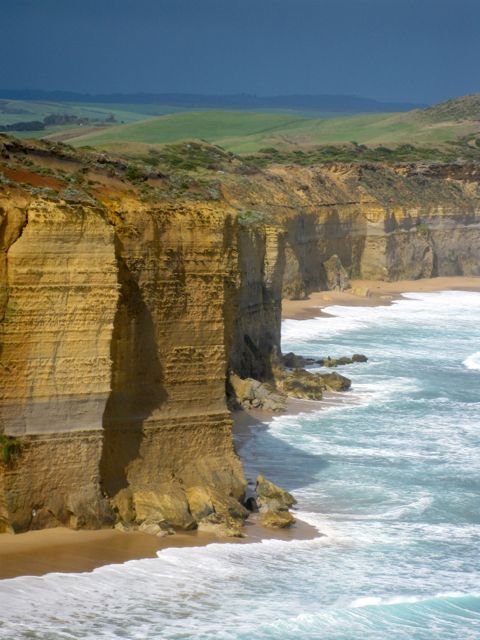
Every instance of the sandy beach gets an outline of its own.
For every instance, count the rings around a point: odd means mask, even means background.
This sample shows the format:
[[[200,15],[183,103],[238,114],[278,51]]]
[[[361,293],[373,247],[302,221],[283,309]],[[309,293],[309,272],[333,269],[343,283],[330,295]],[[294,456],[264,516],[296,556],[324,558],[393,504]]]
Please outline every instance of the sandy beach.
[[[219,538],[209,533],[197,532],[182,532],[163,538],[137,531],[128,533],[111,530],[89,531],[74,531],[64,528],[57,528],[18,534],[1,534],[0,539],[0,580],[23,575],[40,575],[51,572],[86,572],[107,564],[114,564],[136,559],[156,557],[158,551],[168,547],[201,546],[214,543],[234,543],[246,544],[264,539],[279,539],[286,540],[317,537],[318,533],[316,529],[300,521],[291,529],[277,531],[260,527],[256,522],[256,517],[254,513],[246,523],[246,539]],[[283,319],[306,319],[329,315],[321,310],[332,305],[363,306],[389,305],[403,293],[451,290],[480,291],[480,277],[444,277],[415,281],[382,282],[362,280],[352,281],[352,288],[344,292],[327,291],[312,293],[307,300],[283,301]],[[238,445],[250,437],[252,428],[264,428],[275,414],[255,410],[235,412],[233,416],[235,437]],[[317,410],[329,404],[342,402],[341,394],[328,394],[321,402],[289,399],[285,413],[292,414]]]
[[[291,540],[296,539],[310,539],[319,535],[314,527],[298,520],[294,528],[283,530],[266,529],[258,525],[256,515],[252,514],[245,524],[246,538],[226,538],[203,532],[181,532],[162,538],[137,531],[126,533],[113,530],[85,531],[75,531],[65,528],[56,528],[17,534],[1,534],[0,539],[0,580],[26,575],[35,576],[53,572],[71,573],[88,572],[105,565],[122,563],[132,560],[157,557],[157,552],[170,547],[187,547],[231,543],[246,544],[267,539]]]
[[[404,293],[413,292],[430,292],[451,290],[474,291],[480,291],[480,277],[440,277],[431,279],[413,280],[404,280],[393,282],[386,282],[366,280],[351,280],[351,289],[342,292],[336,291],[326,291],[310,293],[308,300],[282,300],[282,319],[293,319],[302,320],[329,315],[321,310],[331,305],[359,306],[370,306],[389,305]]]

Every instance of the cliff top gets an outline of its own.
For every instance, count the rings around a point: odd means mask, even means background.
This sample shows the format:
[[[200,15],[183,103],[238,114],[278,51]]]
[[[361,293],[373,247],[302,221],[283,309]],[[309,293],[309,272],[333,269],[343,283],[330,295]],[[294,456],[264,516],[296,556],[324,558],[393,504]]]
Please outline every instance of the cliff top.
[[[239,212],[239,223],[251,225],[269,224],[279,216],[303,208],[310,208],[360,198],[358,187],[385,202],[397,198],[400,189],[403,202],[441,199],[440,190],[451,189],[450,199],[455,197],[454,182],[478,182],[480,178],[480,162],[476,162],[477,150],[473,149],[471,160],[432,163],[427,154],[423,162],[421,149],[406,146],[395,153],[385,148],[372,150],[357,144],[330,152],[329,146],[306,152],[283,153],[267,149],[253,157],[241,158],[216,146],[195,142],[180,143],[159,148],[144,147],[135,157],[124,157],[88,149],[76,149],[65,144],[39,140],[24,141],[0,134],[0,188],[58,201],[96,205],[113,205],[127,200],[178,207],[181,203],[214,201]],[[399,161],[413,156],[420,160],[415,162]],[[270,211],[276,211],[272,219]]]

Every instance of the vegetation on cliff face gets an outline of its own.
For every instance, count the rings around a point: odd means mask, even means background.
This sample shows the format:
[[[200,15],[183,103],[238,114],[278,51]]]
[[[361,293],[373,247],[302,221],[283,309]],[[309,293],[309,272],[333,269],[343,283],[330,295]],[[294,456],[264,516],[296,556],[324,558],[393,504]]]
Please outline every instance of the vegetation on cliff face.
[[[12,436],[8,436],[4,434],[0,434],[0,443],[1,459],[5,465],[9,466],[11,462],[20,454],[22,445],[20,441]]]

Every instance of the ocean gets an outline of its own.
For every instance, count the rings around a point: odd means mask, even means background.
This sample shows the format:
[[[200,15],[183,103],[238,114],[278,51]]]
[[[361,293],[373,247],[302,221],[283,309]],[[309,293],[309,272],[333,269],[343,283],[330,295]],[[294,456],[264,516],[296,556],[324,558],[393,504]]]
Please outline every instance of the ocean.
[[[310,413],[277,417],[265,428],[254,428],[252,437],[238,444],[250,479],[260,472],[292,492],[298,500],[296,516],[318,528],[318,538],[285,542],[273,539],[251,544],[213,544],[206,547],[162,550],[157,558],[104,567],[86,574],[53,574],[0,581],[0,639],[114,639],[331,640],[479,640],[480,628],[480,292],[409,293],[389,307],[329,307],[330,318],[283,322],[283,350],[309,356],[366,354],[370,360],[338,369],[353,380],[352,390]]]

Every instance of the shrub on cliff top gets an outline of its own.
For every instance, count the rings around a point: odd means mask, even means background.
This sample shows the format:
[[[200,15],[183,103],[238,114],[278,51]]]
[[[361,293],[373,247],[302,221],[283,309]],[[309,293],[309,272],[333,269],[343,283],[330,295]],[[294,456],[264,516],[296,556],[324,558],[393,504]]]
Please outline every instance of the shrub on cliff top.
[[[136,182],[140,181],[145,180],[145,173],[141,167],[131,164],[133,165],[129,165],[125,175],[128,180],[132,182]]]
[[[188,171],[196,171],[203,169],[218,171],[223,169],[232,162],[234,155],[216,146],[197,142],[187,142],[169,145],[166,145],[160,149],[149,149],[149,155],[143,160],[148,163],[155,166],[162,164],[170,168]]]

